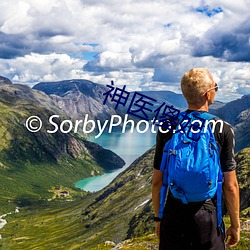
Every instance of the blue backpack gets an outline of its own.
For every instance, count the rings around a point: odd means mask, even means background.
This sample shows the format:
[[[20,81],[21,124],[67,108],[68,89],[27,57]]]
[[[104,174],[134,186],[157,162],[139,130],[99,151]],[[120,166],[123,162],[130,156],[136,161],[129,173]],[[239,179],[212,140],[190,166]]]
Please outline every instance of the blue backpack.
[[[173,132],[173,136],[165,145],[160,169],[163,173],[163,184],[160,191],[160,201],[159,218],[163,218],[163,213],[167,191],[169,189],[175,198],[179,199],[185,204],[192,202],[200,202],[214,197],[217,191],[217,214],[218,226],[221,227],[222,217],[221,209],[222,189],[222,183],[223,175],[221,170],[219,149],[218,147],[210,126],[208,122],[216,116],[206,112],[202,113],[195,111],[193,112],[182,112],[178,118],[178,123],[176,128]]]

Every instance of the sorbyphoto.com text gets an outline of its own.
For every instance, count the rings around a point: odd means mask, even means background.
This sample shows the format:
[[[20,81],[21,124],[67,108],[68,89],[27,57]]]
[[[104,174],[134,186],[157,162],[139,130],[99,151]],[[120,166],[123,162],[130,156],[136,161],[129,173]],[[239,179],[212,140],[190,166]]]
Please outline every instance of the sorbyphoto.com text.
[[[62,121],[58,124],[59,115],[53,115],[49,117],[46,123],[50,124],[50,129],[45,130],[47,133],[52,134],[56,133],[59,131],[62,133],[79,133],[88,134],[95,133],[94,138],[99,138],[104,132],[111,133],[115,130],[116,132],[120,130],[121,134],[126,132],[132,133],[135,131],[142,134],[148,132],[149,130],[153,133],[157,133],[158,128],[162,133],[166,133],[170,130],[174,133],[179,132],[183,133],[182,129],[183,125],[189,121],[184,119],[176,128],[176,129],[171,130],[171,126],[167,127],[162,122],[157,124],[158,121],[150,120],[151,121],[144,120],[140,120],[137,122],[131,119],[128,119],[128,113],[123,117],[116,115],[112,115],[110,119],[103,122],[99,120],[95,120],[89,119],[89,115],[87,113],[83,119],[76,120],[72,121],[68,119]],[[195,120],[191,122],[191,129],[190,127],[192,133],[199,133],[204,126],[204,133],[207,129],[209,125],[214,133],[215,126],[219,123],[219,133],[222,133],[223,127],[223,120],[206,120],[204,125],[202,125],[200,120]],[[25,125],[27,129],[31,132],[35,133],[40,131],[45,121],[43,121],[37,116],[30,116],[26,121]]]

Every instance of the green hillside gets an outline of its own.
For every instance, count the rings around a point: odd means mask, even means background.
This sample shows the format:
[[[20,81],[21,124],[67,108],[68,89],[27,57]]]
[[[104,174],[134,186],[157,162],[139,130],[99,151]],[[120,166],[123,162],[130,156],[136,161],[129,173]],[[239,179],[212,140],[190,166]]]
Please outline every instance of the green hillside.
[[[83,136],[77,135],[77,138],[71,134],[65,134],[61,132],[50,134],[45,131],[48,129],[52,130],[52,125],[48,123],[48,119],[51,115],[58,114],[62,119],[67,117],[64,113],[57,108],[49,97],[40,91],[31,90],[28,86],[1,84],[0,87],[0,181],[1,185],[0,208],[0,215],[11,210],[17,206],[30,205],[47,199],[53,197],[54,193],[49,190],[56,186],[62,186],[74,189],[74,183],[93,174],[99,174],[111,169],[124,166],[124,161],[110,150],[106,150],[96,144],[85,141]],[[25,126],[26,119],[33,115],[39,116],[43,123],[42,129],[36,133],[31,133]],[[62,121],[58,119],[58,124]]]
[[[58,249],[62,250],[75,249],[84,249],[98,250],[111,249],[111,246],[105,246],[105,241],[112,241],[116,244],[120,245],[122,249],[134,249],[136,250],[157,249],[157,238],[153,235],[148,235],[154,233],[154,223],[152,219],[151,184],[152,166],[154,147],[135,161],[125,172],[120,174],[111,184],[101,191],[84,195],[82,198],[77,198],[73,201],[67,201],[64,199],[56,199],[50,202],[21,209],[20,213],[7,216],[8,223],[0,232],[3,238],[1,242],[3,249]],[[249,230],[249,218],[241,217],[242,224],[241,241],[239,245],[236,249],[248,249],[250,233]],[[237,157],[240,172],[243,165],[249,168],[249,149],[240,151]],[[243,181],[239,175],[240,186],[244,185]],[[229,220],[226,216],[225,221],[228,226]],[[242,211],[243,216],[246,210]]]

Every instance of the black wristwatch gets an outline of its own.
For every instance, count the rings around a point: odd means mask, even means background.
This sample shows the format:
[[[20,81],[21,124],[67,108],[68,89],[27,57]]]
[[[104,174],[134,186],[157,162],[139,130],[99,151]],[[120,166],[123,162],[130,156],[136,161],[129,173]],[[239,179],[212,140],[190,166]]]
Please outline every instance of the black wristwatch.
[[[157,217],[154,217],[154,221],[157,222],[161,221],[161,218]]]

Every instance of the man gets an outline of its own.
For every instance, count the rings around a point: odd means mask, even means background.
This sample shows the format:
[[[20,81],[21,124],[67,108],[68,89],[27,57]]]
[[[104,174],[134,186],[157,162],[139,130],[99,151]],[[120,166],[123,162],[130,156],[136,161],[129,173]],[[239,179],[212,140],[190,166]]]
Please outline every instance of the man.
[[[239,189],[236,177],[236,164],[234,158],[234,135],[232,127],[227,123],[223,121],[223,128],[221,132],[217,123],[213,134],[220,149],[220,160],[224,178],[223,187],[223,194],[225,202],[230,218],[231,224],[225,234],[217,225],[216,203],[214,198],[200,202],[193,202],[186,204],[177,199],[169,191],[163,217],[160,221],[159,216],[160,191],[163,181],[163,173],[160,168],[164,145],[172,137],[173,133],[169,130],[166,134],[158,131],[157,137],[152,184],[152,196],[154,209],[155,227],[156,233],[160,241],[159,249],[170,250],[204,249],[217,250],[225,249],[225,240],[227,240],[226,248],[229,248],[237,245],[239,241],[240,235],[239,208]],[[181,81],[181,88],[184,96],[188,104],[188,112],[196,111],[201,112],[208,112],[208,106],[214,102],[215,94],[218,89],[217,84],[213,81],[212,77],[207,69],[199,68],[195,68],[185,73]]]

